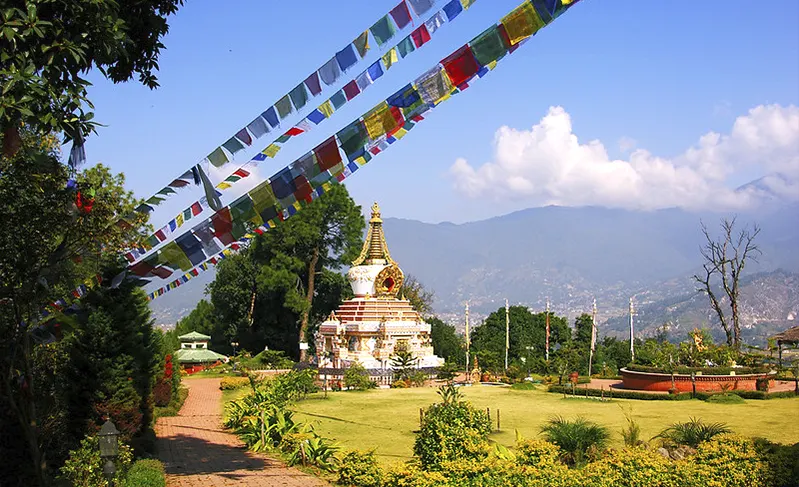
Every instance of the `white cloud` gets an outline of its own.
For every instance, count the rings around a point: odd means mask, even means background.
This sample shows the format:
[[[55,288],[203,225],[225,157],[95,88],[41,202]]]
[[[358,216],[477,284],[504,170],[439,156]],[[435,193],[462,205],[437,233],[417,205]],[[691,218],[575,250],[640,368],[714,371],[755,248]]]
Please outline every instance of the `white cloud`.
[[[475,168],[461,157],[450,167],[449,174],[457,191],[473,198],[509,199],[531,204],[553,204],[567,206],[596,205],[634,209],[654,209],[672,207],[692,209],[743,209],[757,204],[767,192],[772,198],[799,200],[799,106],[761,105],[750,110],[748,114],[737,118],[729,134],[708,133],[699,138],[698,143],[673,159],[658,157],[643,149],[636,149],[624,160],[610,160],[603,144],[597,140],[581,143],[572,131],[571,117],[562,107],[551,107],[546,116],[529,130],[517,130],[503,125],[495,134],[494,160]],[[764,177],[757,185],[750,185],[736,192],[730,181],[741,171],[761,173]]]
[[[629,136],[624,136],[619,139],[618,145],[621,152],[626,153],[633,149],[637,146],[637,141]]]

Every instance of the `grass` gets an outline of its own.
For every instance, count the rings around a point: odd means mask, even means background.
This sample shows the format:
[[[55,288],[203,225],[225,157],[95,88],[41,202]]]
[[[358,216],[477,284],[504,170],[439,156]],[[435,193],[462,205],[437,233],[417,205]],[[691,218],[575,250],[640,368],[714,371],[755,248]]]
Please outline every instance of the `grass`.
[[[492,421],[496,428],[496,410],[500,409],[502,432],[492,434],[492,439],[507,446],[515,445],[515,429],[526,437],[538,437],[541,427],[551,418],[559,415],[569,419],[580,416],[608,427],[611,431],[610,446],[619,447],[623,445],[620,432],[627,422],[619,405],[632,409],[632,415],[641,427],[641,439],[648,440],[673,423],[696,417],[708,422],[725,422],[734,432],[749,436],[756,436],[787,444],[799,443],[799,429],[785,427],[785,419],[799,415],[799,398],[774,401],[745,400],[743,404],[719,405],[696,400],[678,401],[653,401],[617,400],[602,402],[594,399],[566,398],[539,390],[521,391],[489,386],[463,388],[465,398],[480,408],[490,408]],[[419,425],[419,409],[439,400],[435,388],[400,389],[329,393],[326,400],[320,392],[296,404],[297,419],[315,424],[316,431],[321,435],[335,440],[344,448],[365,450],[374,448],[381,461],[391,463],[410,459],[414,437]],[[246,393],[248,387],[234,391],[226,391],[229,398]]]

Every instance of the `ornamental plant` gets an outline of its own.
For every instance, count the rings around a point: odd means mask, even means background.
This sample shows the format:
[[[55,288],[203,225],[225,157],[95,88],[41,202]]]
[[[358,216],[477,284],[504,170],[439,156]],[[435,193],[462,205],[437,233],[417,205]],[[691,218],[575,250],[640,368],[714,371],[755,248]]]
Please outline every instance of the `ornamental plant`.
[[[486,412],[475,408],[470,403],[456,400],[445,403],[432,404],[425,412],[421,427],[414,444],[414,453],[423,468],[430,470],[440,470],[441,462],[485,458],[488,451],[488,435],[491,431],[490,420]]]

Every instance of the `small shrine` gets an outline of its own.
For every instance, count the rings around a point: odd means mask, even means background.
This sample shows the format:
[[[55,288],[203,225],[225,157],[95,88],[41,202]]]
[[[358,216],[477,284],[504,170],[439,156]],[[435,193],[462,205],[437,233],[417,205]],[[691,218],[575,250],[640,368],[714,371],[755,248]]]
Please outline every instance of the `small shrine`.
[[[384,236],[379,205],[372,206],[368,232],[359,257],[354,261],[347,275],[355,297],[346,301],[322,323],[316,336],[317,363],[320,368],[345,368],[356,362],[371,370],[390,370],[392,358],[402,351],[410,352],[417,360],[417,367],[422,368],[438,367],[444,363],[443,359],[434,355],[430,334],[431,328],[413,308],[408,300],[397,296],[403,284],[404,275],[397,263],[392,259]]]
[[[190,372],[201,370],[210,364],[214,364],[218,362],[228,362],[228,357],[213,351],[208,348],[208,343],[212,337],[193,331],[178,337],[181,343],[180,349],[174,353],[174,357],[183,368]]]

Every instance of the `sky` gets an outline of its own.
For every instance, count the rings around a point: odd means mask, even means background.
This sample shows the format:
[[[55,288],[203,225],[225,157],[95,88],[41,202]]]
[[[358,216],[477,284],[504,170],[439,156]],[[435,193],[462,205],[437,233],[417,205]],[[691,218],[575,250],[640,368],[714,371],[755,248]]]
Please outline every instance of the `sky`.
[[[507,58],[492,73],[427,114],[424,122],[345,181],[351,195],[366,210],[377,200],[384,216],[435,222],[463,222],[488,218],[524,208],[552,204],[568,206],[595,205],[644,210],[676,206],[694,210],[747,208],[756,205],[764,190],[781,199],[799,200],[799,2],[777,2],[767,9],[742,0],[710,0],[688,4],[661,0],[583,0]],[[149,197],[227,140],[397,4],[397,0],[377,0],[265,2],[254,0],[227,2],[189,1],[172,19],[159,64],[160,89],[152,91],[134,82],[114,85],[92,72],[90,93],[98,122],[105,124],[85,145],[89,163],[102,163],[126,175],[128,187],[141,197]],[[288,143],[276,159],[267,159],[249,181],[268,177],[424,72],[517,6],[518,0],[477,0],[472,7],[434,34],[432,42],[399,62],[378,81],[310,133]],[[197,189],[185,191],[158,208],[151,221],[158,228],[202,194]],[[385,51],[373,43],[368,58],[351,70],[347,82]],[[272,141],[268,134],[235,159],[242,163]],[[238,166],[230,165],[211,174],[218,181]],[[735,192],[735,188],[764,177],[756,188]],[[336,91],[329,88],[311,101],[320,103]]]

